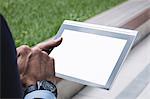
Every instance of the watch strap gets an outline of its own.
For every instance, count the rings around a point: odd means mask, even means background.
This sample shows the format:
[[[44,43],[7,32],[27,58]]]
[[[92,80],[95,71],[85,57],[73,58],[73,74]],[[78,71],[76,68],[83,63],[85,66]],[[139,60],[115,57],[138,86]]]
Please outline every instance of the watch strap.
[[[50,81],[44,80],[37,82],[38,83],[38,87],[40,87],[37,89],[42,90],[47,90],[51,92],[57,97],[57,89],[55,85]]]
[[[26,88],[24,92],[24,96],[28,95],[27,94],[37,90],[47,90],[51,92],[52,93],[57,97],[57,89],[55,85],[50,81],[44,80],[40,81],[38,81],[35,85],[31,85]],[[47,85],[47,86],[46,87],[46,85]]]
[[[33,85],[31,85],[26,88],[24,92],[24,96],[27,95],[27,94],[32,92],[38,90],[37,84]]]

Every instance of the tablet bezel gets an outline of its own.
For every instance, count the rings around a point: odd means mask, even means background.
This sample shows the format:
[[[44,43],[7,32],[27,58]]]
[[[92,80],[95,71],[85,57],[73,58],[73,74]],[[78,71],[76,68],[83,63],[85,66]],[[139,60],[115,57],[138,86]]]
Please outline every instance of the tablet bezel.
[[[98,35],[110,37],[126,40],[127,40],[127,41],[115,66],[114,67],[114,68],[105,86],[82,80],[72,77],[66,75],[60,74],[56,72],[56,76],[64,78],[70,80],[74,81],[78,81],[80,83],[87,85],[89,85],[102,88],[109,89],[110,89],[111,86],[116,77],[119,70],[122,64],[127,56],[127,55],[133,44],[135,40],[136,36],[138,32],[133,30],[124,29],[112,27],[96,25],[80,22],[71,21],[69,20],[65,20],[61,26],[58,32],[54,38],[55,39],[60,38],[62,34],[65,29],[70,30],[81,32],[82,32]]]

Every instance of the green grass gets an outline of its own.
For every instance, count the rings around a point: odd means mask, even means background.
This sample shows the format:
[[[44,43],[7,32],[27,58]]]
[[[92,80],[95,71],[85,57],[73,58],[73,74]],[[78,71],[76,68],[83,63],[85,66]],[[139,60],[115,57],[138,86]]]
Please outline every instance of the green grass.
[[[0,0],[0,13],[4,15],[6,17],[16,43],[16,46],[19,46],[23,44],[27,44],[30,46],[32,46],[51,37],[56,34],[58,30],[60,25],[62,24],[63,20],[67,19],[71,20],[84,21],[89,18],[104,11],[113,7],[127,0]]]

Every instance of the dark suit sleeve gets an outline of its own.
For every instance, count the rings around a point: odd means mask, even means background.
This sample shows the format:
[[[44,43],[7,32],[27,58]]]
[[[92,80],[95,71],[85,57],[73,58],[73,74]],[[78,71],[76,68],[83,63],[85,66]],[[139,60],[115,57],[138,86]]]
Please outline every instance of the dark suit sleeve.
[[[1,97],[6,98],[21,98],[22,96],[22,91],[19,75],[18,68],[17,64],[16,51],[15,45],[10,31],[6,22],[2,15],[0,15],[0,25],[1,31],[0,29],[1,33],[1,49],[0,47],[1,51]]]

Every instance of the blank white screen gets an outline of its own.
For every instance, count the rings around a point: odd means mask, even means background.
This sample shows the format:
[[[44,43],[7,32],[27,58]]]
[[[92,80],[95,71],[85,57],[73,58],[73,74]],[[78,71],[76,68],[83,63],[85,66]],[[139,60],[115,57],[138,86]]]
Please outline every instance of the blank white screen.
[[[127,40],[120,39],[104,36],[103,36],[92,34],[85,33],[71,30],[67,30],[65,29],[62,35],[63,39],[63,41],[61,45],[53,50],[50,56],[54,57],[55,61],[55,72],[61,74],[80,79],[94,83],[102,85],[105,85],[110,76],[113,69],[116,64],[117,60],[118,60],[121,53],[127,41]]]

